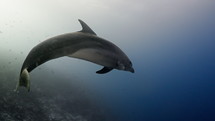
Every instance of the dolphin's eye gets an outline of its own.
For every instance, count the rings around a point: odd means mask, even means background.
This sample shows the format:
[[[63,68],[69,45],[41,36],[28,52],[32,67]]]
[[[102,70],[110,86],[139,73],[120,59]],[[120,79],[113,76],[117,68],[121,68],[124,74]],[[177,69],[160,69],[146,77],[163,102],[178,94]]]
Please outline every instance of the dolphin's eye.
[[[123,70],[125,69],[125,66],[119,61],[118,60],[117,65],[118,69]]]

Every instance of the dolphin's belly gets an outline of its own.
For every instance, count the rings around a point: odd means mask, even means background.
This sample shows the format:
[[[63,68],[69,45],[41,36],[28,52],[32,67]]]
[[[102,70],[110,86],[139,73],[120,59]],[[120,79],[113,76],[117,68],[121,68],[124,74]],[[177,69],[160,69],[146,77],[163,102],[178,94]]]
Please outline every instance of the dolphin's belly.
[[[115,65],[115,58],[114,54],[107,51],[108,50],[101,49],[85,48],[87,49],[82,49],[77,51],[74,53],[68,56],[70,57],[86,60],[100,65],[108,67],[114,67]]]

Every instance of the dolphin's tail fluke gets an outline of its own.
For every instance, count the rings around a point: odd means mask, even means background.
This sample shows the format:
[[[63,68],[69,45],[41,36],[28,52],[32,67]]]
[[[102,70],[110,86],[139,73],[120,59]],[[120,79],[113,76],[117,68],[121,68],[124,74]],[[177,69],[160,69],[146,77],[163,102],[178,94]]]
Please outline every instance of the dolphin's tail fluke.
[[[18,84],[17,85],[16,89],[17,91],[18,87],[22,86],[27,88],[28,91],[30,91],[30,82],[29,73],[27,69],[24,69],[21,74],[19,80]]]

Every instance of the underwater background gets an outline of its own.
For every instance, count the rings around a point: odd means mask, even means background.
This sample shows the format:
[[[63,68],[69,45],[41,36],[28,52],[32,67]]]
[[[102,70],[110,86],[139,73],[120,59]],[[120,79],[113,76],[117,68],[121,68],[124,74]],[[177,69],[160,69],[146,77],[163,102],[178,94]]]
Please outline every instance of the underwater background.
[[[0,110],[0,121],[215,121],[215,13],[215,1],[211,0],[130,0],[19,0],[1,0],[0,3]],[[99,36],[112,42],[118,46],[128,55],[132,62],[135,70],[134,74],[124,71],[114,70],[104,75],[99,75],[95,73],[101,66],[85,61],[67,57],[52,60],[38,67],[30,73],[31,85],[31,91],[21,88],[18,92],[14,92],[18,80],[21,67],[24,60],[30,50],[39,43],[51,37],[65,33],[78,31],[82,29],[78,19],[85,21]]]

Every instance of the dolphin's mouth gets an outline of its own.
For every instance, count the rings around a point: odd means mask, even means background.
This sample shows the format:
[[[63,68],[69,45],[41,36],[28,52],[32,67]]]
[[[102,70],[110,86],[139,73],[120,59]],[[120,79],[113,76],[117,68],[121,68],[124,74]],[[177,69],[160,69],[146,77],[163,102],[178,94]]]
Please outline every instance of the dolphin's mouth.
[[[128,69],[129,72],[134,73],[135,71],[132,67]]]

